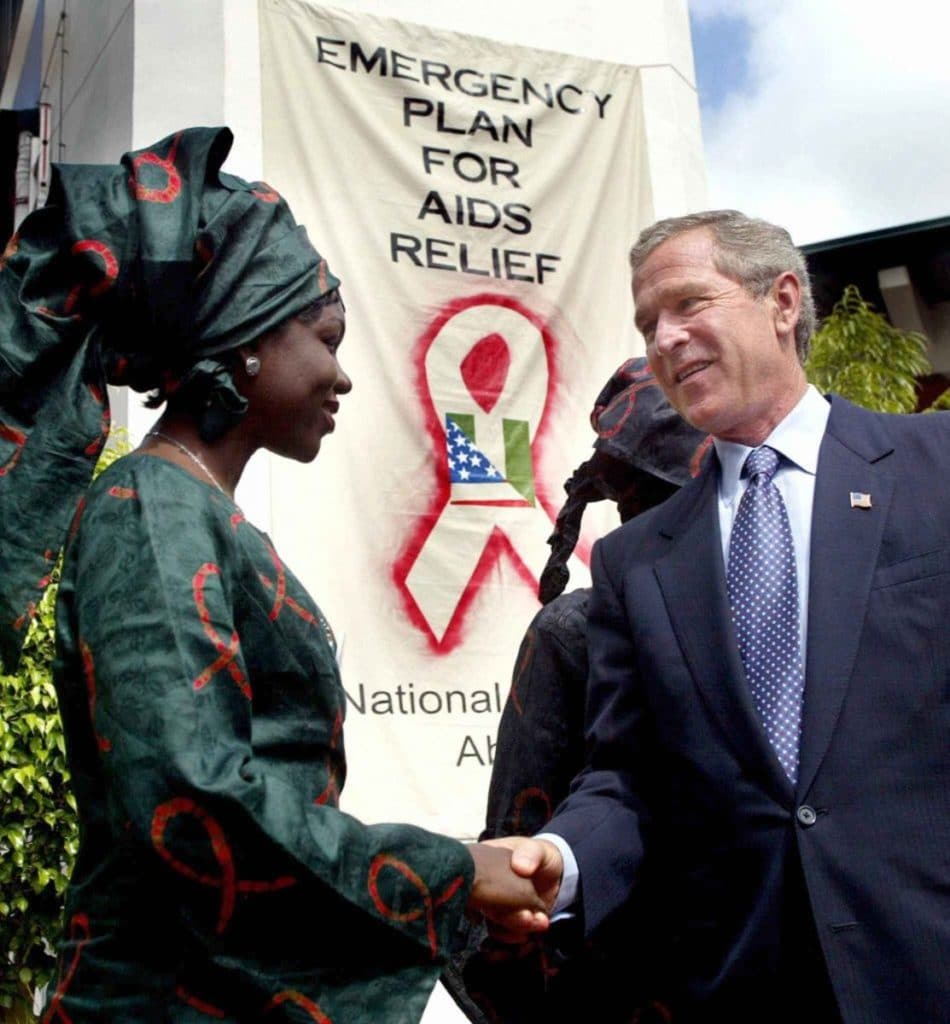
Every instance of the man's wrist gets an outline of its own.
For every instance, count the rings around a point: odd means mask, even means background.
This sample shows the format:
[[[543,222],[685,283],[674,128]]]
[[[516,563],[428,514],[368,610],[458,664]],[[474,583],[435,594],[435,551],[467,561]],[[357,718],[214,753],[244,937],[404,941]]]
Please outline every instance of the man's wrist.
[[[555,833],[543,832],[534,837],[540,840],[546,840],[556,847],[560,853],[563,864],[562,875],[558,894],[553,907],[551,917],[553,921],[573,914],[579,886],[579,871],[576,859],[568,843],[560,836]]]

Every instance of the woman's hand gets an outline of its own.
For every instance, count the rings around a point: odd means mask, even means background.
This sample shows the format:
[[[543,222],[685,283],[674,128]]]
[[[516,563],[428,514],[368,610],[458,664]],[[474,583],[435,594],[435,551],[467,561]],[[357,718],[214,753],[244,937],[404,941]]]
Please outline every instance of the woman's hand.
[[[518,943],[527,941],[532,934],[546,930],[549,925],[549,914],[558,892],[563,866],[559,851],[549,842],[521,837],[508,837],[468,846],[475,864],[475,878],[469,900],[469,908],[480,913],[487,919],[492,936],[502,941]]]

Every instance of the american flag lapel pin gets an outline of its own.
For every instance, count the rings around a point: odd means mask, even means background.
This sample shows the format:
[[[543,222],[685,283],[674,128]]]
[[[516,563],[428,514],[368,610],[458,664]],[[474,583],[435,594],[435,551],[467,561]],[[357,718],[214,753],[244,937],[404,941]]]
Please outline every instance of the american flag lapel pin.
[[[853,509],[872,509],[871,494],[862,492],[850,492],[850,507]]]

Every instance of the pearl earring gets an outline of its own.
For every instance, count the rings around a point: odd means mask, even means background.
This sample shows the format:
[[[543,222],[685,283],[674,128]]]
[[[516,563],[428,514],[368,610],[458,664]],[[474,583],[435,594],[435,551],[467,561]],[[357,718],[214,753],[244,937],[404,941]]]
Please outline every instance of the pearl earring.
[[[257,376],[260,371],[261,365],[260,359],[254,355],[246,357],[245,364],[245,370],[248,376],[251,377]]]

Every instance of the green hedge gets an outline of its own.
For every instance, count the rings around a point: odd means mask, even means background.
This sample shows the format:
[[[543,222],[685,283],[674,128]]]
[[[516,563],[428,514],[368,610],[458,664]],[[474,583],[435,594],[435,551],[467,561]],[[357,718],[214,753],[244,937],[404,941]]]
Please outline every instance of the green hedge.
[[[0,1020],[13,1020],[13,1013],[29,1015],[35,989],[47,984],[55,970],[55,945],[61,932],[64,895],[78,846],[78,829],[75,800],[70,789],[63,734],[52,679],[54,647],[54,609],[59,571],[58,564],[31,626],[16,673],[0,675],[0,957]],[[95,469],[97,474],[127,451],[130,445],[122,438],[112,441]]]

